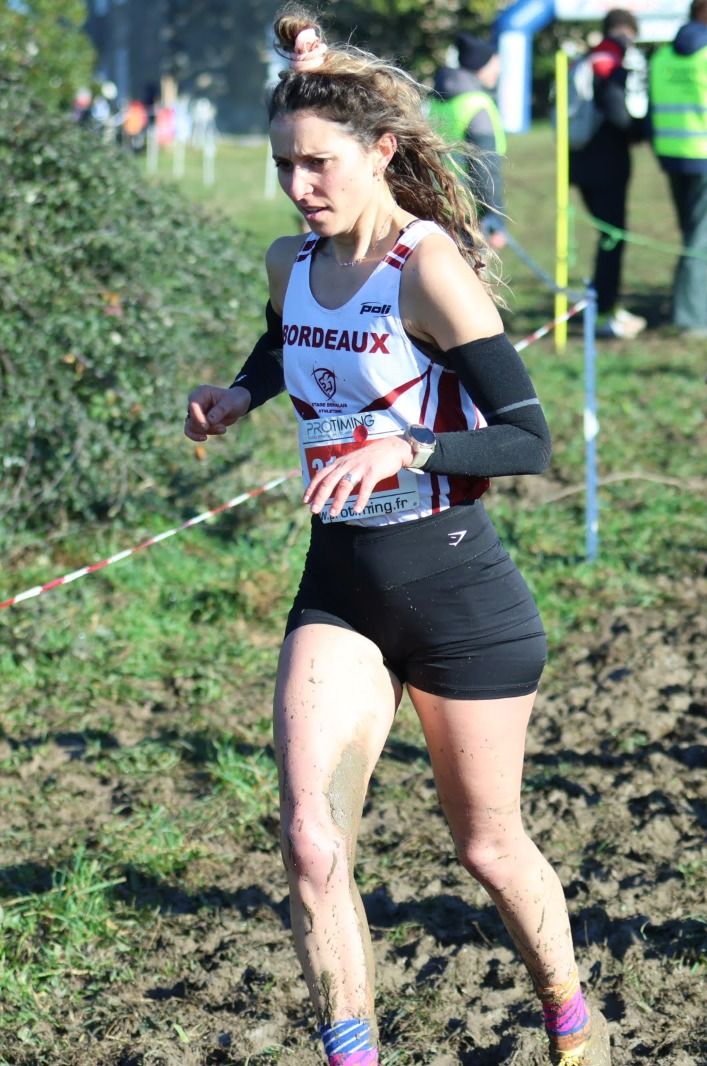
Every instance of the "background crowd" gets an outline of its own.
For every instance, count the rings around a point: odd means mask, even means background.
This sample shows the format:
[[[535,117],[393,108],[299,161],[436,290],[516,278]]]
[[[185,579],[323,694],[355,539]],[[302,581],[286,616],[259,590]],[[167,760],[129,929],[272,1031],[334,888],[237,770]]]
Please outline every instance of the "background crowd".
[[[610,10],[603,19],[601,39],[589,48],[593,104],[597,117],[596,129],[585,145],[570,149],[570,176],[590,214],[606,228],[599,230],[592,282],[597,294],[599,338],[635,338],[646,326],[646,320],[621,305],[622,268],[632,147],[648,140],[667,178],[683,241],[673,283],[672,322],[685,337],[707,338],[707,0],[692,0],[687,19],[673,41],[657,48],[649,58],[637,45],[640,27],[633,12],[618,8]],[[493,94],[500,74],[500,58],[490,43],[463,33],[457,36],[450,60],[436,74],[431,112],[446,132],[481,149],[481,165],[467,164],[469,180],[478,199],[485,205],[484,227],[493,247],[504,247],[506,226],[501,165],[508,146]]]

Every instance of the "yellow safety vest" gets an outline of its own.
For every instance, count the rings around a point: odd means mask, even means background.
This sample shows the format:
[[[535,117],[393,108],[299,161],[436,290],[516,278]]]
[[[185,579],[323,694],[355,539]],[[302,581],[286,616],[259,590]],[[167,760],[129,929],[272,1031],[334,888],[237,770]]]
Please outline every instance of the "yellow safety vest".
[[[430,121],[448,140],[463,141],[468,127],[473,118],[482,110],[486,110],[490,117],[495,139],[495,151],[502,156],[507,152],[507,141],[499,112],[492,98],[485,91],[472,91],[466,93],[462,93],[446,101],[433,98],[430,102]]]
[[[691,159],[707,159],[707,46],[690,55],[679,55],[669,43],[661,47],[655,54],[650,63],[650,91],[654,149],[658,156]]]

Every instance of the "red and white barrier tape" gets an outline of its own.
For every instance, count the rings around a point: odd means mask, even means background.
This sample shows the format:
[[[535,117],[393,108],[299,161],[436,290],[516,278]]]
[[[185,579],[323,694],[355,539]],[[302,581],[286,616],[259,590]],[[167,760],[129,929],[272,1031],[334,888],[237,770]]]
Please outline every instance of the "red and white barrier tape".
[[[272,489],[286,480],[299,475],[301,471],[295,470],[270,481],[261,487],[242,494],[219,506],[196,516],[181,525],[157,535],[135,547],[125,550],[99,562],[87,566],[40,586],[36,586],[7,600],[0,604],[0,610],[12,606],[113,564],[143,549],[149,547],[228,509],[235,507],[249,499]],[[534,332],[514,346],[519,353],[535,341],[546,335],[558,324],[569,319],[587,306],[588,300],[582,299],[565,313]]]
[[[63,585],[115,563],[141,550],[167,539],[185,529],[195,526],[208,518],[235,507],[249,499],[271,490],[286,480],[300,475],[301,470],[295,470],[270,481],[261,487],[244,493],[217,507],[196,516],[174,528],[159,534],[132,548],[123,551],[101,561],[84,567],[45,584],[37,586],[15,596],[0,604],[0,610],[37,596],[49,590]]]
[[[589,301],[586,299],[582,299],[562,315],[558,317],[525,338],[515,345],[516,351],[520,352],[537,340],[546,335],[558,324],[569,319],[586,307]]]

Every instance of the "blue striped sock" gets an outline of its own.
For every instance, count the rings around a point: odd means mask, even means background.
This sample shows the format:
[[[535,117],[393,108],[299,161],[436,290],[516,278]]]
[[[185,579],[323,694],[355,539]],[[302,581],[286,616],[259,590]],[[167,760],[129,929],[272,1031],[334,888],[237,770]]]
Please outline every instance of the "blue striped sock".
[[[320,1026],[320,1033],[329,1062],[329,1066],[346,1066],[360,1063],[366,1066],[377,1066],[377,1055],[372,1024],[366,1019],[349,1019]]]

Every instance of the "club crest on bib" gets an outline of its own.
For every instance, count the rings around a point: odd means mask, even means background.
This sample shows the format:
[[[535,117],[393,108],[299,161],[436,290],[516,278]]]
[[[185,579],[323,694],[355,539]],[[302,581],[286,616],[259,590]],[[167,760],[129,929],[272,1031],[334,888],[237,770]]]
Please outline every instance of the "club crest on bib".
[[[320,367],[313,370],[312,374],[319,387],[327,398],[331,399],[334,395],[336,391],[336,379],[335,374],[331,369]]]

